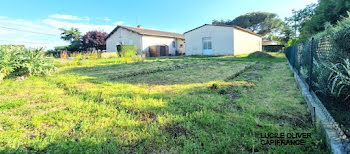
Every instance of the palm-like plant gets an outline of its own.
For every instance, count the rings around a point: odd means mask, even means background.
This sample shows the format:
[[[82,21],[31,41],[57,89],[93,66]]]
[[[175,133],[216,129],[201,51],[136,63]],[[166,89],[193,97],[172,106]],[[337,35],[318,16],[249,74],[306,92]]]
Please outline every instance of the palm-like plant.
[[[331,73],[329,77],[329,84],[331,87],[331,93],[338,97],[341,95],[343,95],[345,96],[345,100],[349,98],[350,96],[350,59],[344,59],[342,63],[331,64],[331,67],[329,67],[331,71]]]

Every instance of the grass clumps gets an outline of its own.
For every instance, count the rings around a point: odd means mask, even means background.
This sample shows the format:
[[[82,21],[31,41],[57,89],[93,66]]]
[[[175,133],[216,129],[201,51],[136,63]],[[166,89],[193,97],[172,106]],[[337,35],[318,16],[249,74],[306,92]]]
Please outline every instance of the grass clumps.
[[[249,58],[274,58],[274,57],[267,53],[259,51],[257,51],[248,55]]]

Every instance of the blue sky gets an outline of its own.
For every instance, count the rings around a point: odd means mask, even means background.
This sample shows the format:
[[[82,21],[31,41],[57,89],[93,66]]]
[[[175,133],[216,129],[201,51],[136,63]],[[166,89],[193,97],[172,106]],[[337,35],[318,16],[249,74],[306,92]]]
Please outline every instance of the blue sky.
[[[84,33],[91,30],[101,30],[109,33],[117,25],[135,26],[139,24],[146,28],[149,28],[173,32],[181,33],[204,24],[209,23],[214,19],[232,19],[238,16],[249,12],[258,11],[264,11],[277,13],[282,20],[285,17],[291,16],[291,10],[304,8],[308,4],[317,2],[317,0],[214,0],[177,0],[173,1],[167,0],[138,0],[125,0],[121,1],[113,0],[101,0],[97,1],[87,0],[18,0],[1,0],[0,11],[0,44],[24,44],[30,47],[42,47],[51,48],[56,46],[69,44],[60,39],[58,28],[67,28],[74,27],[78,28]]]

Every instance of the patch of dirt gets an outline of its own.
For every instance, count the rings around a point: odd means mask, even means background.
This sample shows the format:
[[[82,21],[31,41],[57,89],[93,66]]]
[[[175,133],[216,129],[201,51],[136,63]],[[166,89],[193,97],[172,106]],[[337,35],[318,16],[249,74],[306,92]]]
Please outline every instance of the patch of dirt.
[[[112,78],[112,80],[116,80],[118,79],[132,77],[142,75],[146,75],[161,72],[169,71],[173,71],[186,68],[188,67],[197,66],[201,66],[206,65],[215,64],[218,62],[198,62],[200,63],[186,64],[177,64],[169,66],[163,67],[159,67],[153,70],[144,70],[139,72],[135,72],[128,74],[124,74],[118,75]]]
[[[164,128],[165,131],[175,138],[176,138],[183,135],[187,137],[188,136],[193,136],[194,134],[189,130],[178,124],[171,124],[173,125],[169,125]]]
[[[265,119],[277,123],[282,126],[283,125],[288,124],[294,128],[306,128],[310,126],[312,120],[310,116],[307,120],[307,118],[302,116],[303,115],[297,115],[287,114],[275,115],[267,113],[264,113],[259,115],[259,116],[261,119]]]
[[[257,51],[248,55],[249,58],[275,58],[269,54],[265,53],[266,52]]]
[[[222,95],[228,95],[230,98],[230,100],[234,100],[234,99],[238,98],[238,97],[240,94],[238,90],[237,90],[235,86],[229,86],[227,87],[218,89],[217,92]]]
[[[157,115],[155,113],[151,112],[142,112],[142,111],[139,113],[141,117],[141,121],[146,122],[152,122],[157,121]]]

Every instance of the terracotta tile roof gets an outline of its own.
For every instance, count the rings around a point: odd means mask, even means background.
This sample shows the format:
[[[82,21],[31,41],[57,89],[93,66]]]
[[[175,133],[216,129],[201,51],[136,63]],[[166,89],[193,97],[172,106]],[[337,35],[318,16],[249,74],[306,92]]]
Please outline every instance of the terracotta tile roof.
[[[205,24],[203,25],[188,31],[183,34],[185,34],[192,31],[208,25],[211,26],[219,26],[228,27],[232,27],[239,30],[249,33],[253,35],[255,35],[261,37],[263,36],[259,34],[258,34],[244,28],[238,26],[232,25],[217,25],[209,24]]]
[[[174,38],[185,39],[184,35],[176,33],[167,32],[155,30],[143,28],[139,28],[126,26],[117,26],[107,37],[106,39],[108,39],[113,33],[117,31],[118,28],[122,28],[130,31],[133,32],[137,33],[141,35],[155,36],[166,37]]]

